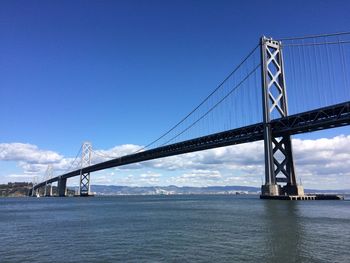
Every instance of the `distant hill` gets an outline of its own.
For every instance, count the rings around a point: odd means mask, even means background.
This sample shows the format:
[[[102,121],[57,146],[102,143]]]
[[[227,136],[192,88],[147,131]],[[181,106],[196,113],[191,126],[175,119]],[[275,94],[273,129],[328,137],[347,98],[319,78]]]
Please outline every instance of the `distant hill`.
[[[123,186],[107,185],[91,185],[91,191],[96,193],[96,195],[143,195],[166,194],[234,194],[239,193],[260,194],[260,187],[236,186],[221,186],[199,187],[180,187],[172,185],[168,186],[160,186],[138,187]],[[345,194],[350,193],[350,190],[327,190],[305,189],[305,193],[330,193]]]
[[[0,184],[0,197],[23,197],[28,196],[29,193],[33,186],[32,183],[26,182],[10,182],[7,184]],[[67,194],[71,196],[74,195],[74,190],[68,188],[67,190]],[[53,195],[57,195],[57,187],[53,185]],[[39,192],[40,192],[40,196],[44,196],[44,188],[42,187]]]
[[[106,185],[92,185],[90,190],[98,195],[141,195],[164,194],[234,194],[237,192],[253,193],[257,193],[261,189],[256,187],[236,186],[223,186],[201,187],[179,187],[171,185],[169,186],[161,186],[139,187],[122,186]]]
[[[168,186],[160,186],[138,187],[125,186],[105,185],[91,185],[91,191],[98,195],[165,195],[198,194],[260,194],[260,187],[236,186],[221,186],[199,187],[180,187],[172,185]],[[0,197],[20,197],[27,196],[33,184],[26,182],[13,182],[15,183],[0,184]],[[350,194],[350,189],[334,190],[305,189],[305,193],[334,194]],[[68,195],[74,195],[74,189],[70,187],[68,189]],[[57,195],[57,187],[53,185],[53,195]],[[43,196],[44,192],[44,188],[40,188],[40,195]]]
[[[7,184],[0,184],[0,197],[18,197],[27,196],[29,192],[32,187],[32,183],[24,182],[13,182],[15,183],[10,182]]]

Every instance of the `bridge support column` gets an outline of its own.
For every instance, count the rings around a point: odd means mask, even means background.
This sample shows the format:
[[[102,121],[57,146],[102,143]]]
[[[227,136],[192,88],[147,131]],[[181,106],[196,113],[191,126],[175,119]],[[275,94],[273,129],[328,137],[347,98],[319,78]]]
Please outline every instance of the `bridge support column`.
[[[285,135],[275,136],[271,128],[270,121],[275,118],[286,117],[288,114],[287,99],[281,42],[275,41],[262,36],[261,41],[261,57],[262,79],[263,110],[264,136],[265,168],[265,185],[262,185],[261,192],[262,196],[293,195],[305,195],[302,187],[297,185],[294,166],[291,138],[288,134]],[[284,183],[284,186],[279,185],[278,183]]]
[[[90,190],[90,173],[83,172],[83,168],[91,165],[91,157],[92,147],[91,143],[87,142],[85,142],[82,147],[82,151],[81,168],[80,175],[79,194],[81,196],[89,196],[91,195]]]
[[[67,186],[66,188],[67,179],[59,178],[58,183],[58,195],[59,197],[63,197],[66,196],[67,192]]]
[[[45,189],[44,196],[49,197],[53,196],[52,195],[52,183],[45,185]]]

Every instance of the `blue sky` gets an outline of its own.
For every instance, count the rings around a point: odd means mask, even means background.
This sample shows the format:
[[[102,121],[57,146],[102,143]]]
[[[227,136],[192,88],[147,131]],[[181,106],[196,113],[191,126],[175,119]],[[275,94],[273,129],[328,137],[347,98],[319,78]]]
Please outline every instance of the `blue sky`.
[[[265,35],[278,38],[349,30],[350,20],[348,13],[350,6],[348,1],[110,1],[6,1],[0,1],[0,98],[1,124],[0,143],[6,144],[19,143],[33,145],[42,151],[51,151],[67,158],[74,157],[82,142],[86,140],[91,141],[96,149],[107,150],[124,144],[144,145],[151,141],[184,116],[210,92],[258,42],[260,36]],[[8,174],[24,174],[28,160],[8,157],[0,160],[0,175],[6,182]],[[332,138],[339,134],[349,135],[349,127],[305,136],[301,139]],[[145,166],[137,175],[150,173],[173,176],[191,173],[191,168],[187,171],[165,171]],[[334,187],[341,187],[340,182],[336,181]],[[31,160],[29,164],[35,164],[36,160]]]

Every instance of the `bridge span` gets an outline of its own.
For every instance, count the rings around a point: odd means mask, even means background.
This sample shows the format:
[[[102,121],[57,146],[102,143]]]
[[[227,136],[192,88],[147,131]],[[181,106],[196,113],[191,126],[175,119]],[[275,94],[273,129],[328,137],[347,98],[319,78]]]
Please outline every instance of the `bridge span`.
[[[120,166],[161,158],[198,151],[239,144],[263,140],[263,123],[259,123],[253,125],[205,136],[169,145],[124,156],[90,166],[63,174],[42,182],[34,186],[34,190],[59,181],[59,186],[66,187],[66,182],[62,183],[61,181],[65,181],[69,178],[77,176],[81,174],[89,173]],[[286,135],[291,135],[316,131],[350,125],[350,100],[348,102],[289,116],[271,121],[272,134],[278,137]],[[61,189],[60,194],[64,193],[66,189]]]

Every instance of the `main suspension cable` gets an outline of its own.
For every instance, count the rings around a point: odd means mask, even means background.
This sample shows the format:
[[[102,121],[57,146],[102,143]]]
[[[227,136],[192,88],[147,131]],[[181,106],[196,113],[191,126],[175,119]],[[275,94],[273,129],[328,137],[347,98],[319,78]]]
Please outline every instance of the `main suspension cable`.
[[[298,40],[314,38],[328,37],[332,36],[349,35],[350,35],[350,31],[346,31],[344,32],[340,32],[325,34],[311,35],[307,35],[298,37],[280,38],[279,37],[278,41],[283,41]]]
[[[261,44],[259,44],[254,47],[235,69],[217,86],[202,102],[184,117],[177,123],[171,128],[159,137],[140,149],[135,153],[142,151],[146,149],[163,138],[175,129],[187,119],[195,112],[211,97],[216,93],[231,76],[245,63],[256,50],[260,45]]]

